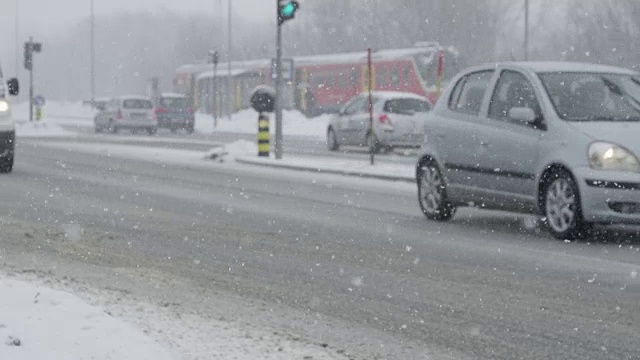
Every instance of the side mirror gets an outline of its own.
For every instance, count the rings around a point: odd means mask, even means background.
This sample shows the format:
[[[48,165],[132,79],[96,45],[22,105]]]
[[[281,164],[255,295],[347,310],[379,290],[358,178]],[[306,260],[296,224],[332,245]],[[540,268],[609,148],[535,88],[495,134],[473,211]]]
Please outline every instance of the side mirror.
[[[527,107],[515,107],[509,110],[508,115],[509,119],[520,123],[527,124],[533,124],[536,120],[536,116],[535,111]]]
[[[17,96],[19,93],[19,82],[17,78],[12,78],[7,82],[9,95],[13,96]]]

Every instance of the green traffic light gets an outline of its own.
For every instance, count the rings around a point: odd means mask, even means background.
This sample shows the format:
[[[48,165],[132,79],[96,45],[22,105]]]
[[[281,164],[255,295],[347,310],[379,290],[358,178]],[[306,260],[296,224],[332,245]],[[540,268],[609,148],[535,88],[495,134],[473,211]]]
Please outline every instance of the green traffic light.
[[[290,17],[295,13],[296,9],[296,5],[292,2],[291,2],[282,8],[282,15],[285,17]]]

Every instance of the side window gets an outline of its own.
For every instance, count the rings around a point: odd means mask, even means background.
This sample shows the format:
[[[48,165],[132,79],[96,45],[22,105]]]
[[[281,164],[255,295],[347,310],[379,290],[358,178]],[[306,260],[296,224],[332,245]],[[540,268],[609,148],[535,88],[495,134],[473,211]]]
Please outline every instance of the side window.
[[[473,115],[478,115],[481,108],[483,99],[493,75],[493,71],[484,71],[470,74],[461,79],[456,86],[449,101],[449,106],[452,110]]]
[[[352,115],[356,113],[363,107],[365,102],[363,97],[359,97],[355,99],[346,107],[344,114],[347,115]]]
[[[498,120],[509,121],[509,112],[512,108],[519,107],[527,107],[533,110],[539,118],[541,115],[541,109],[536,97],[531,83],[520,73],[514,71],[505,70],[501,74],[492,97],[489,112],[489,117]]]

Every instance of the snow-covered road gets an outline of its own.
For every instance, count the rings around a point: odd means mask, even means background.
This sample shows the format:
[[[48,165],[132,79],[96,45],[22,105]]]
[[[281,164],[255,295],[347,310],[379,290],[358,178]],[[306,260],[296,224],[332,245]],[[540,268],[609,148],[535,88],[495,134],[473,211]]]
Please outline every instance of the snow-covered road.
[[[88,304],[107,310],[166,349],[175,359],[223,358],[252,359],[476,359],[551,358],[574,359],[636,359],[640,332],[640,237],[636,232],[604,230],[597,239],[580,243],[559,242],[546,236],[531,217],[463,209],[450,224],[427,222],[418,211],[414,184],[213,162],[202,155],[218,143],[207,138],[147,137],[119,135],[43,137],[32,135],[19,137],[15,173],[0,177],[0,265],[5,272],[39,274],[36,284],[71,292]]]

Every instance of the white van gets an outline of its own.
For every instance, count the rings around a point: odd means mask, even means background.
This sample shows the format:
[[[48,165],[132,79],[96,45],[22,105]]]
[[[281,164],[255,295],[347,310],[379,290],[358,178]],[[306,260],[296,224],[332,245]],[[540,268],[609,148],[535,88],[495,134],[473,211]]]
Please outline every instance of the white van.
[[[18,80],[14,78],[10,79],[5,87],[1,67],[0,70],[0,173],[7,173],[12,172],[14,160],[15,138],[15,124],[11,112],[11,107],[7,96],[14,96],[18,94],[19,90]]]

